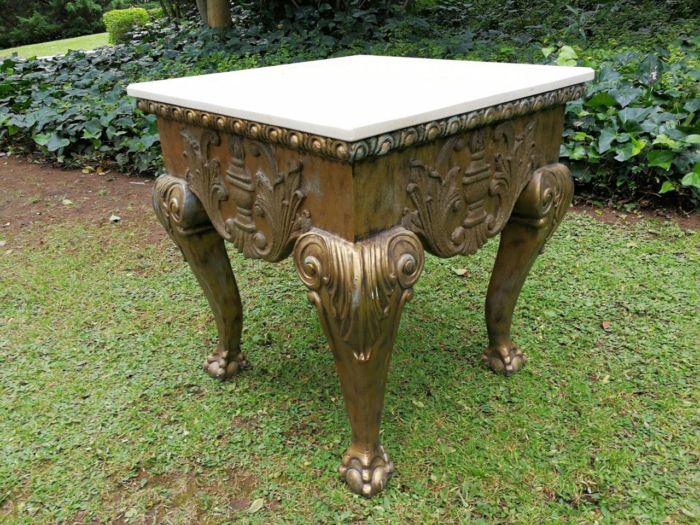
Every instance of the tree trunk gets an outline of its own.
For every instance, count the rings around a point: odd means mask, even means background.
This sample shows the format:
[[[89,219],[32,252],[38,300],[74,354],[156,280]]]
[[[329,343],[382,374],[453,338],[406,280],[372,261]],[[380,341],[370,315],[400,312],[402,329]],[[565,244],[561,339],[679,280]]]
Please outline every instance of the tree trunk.
[[[207,18],[209,27],[214,28],[229,28],[232,24],[232,20],[229,0],[207,0]]]
[[[203,23],[208,24],[207,7],[207,0],[196,0],[196,3],[198,11],[200,15],[200,17]]]

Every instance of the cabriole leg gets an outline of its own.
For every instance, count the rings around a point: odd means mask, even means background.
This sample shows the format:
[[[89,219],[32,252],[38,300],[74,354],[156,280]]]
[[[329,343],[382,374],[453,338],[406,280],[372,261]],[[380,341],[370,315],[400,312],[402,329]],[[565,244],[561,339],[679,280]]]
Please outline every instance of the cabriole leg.
[[[489,344],[483,355],[484,362],[493,370],[500,373],[510,374],[522,368],[527,358],[511,341],[511,326],[514,309],[523,284],[535,260],[569,208],[573,195],[573,182],[568,168],[561,164],[552,164],[536,170],[531,180],[519,197],[508,223],[502,232],[497,256],[486,297],[486,320]]]
[[[199,200],[188,188],[185,180],[164,174],[156,180],[153,196],[153,205],[157,216],[174,242],[178,245],[196,277],[206,296],[215,318],[218,331],[218,342],[216,350],[209,356],[204,364],[205,371],[214,378],[224,380],[234,375],[241,369],[247,366],[244,354],[240,352],[240,341],[242,326],[242,307],[236,282],[226,250],[223,238],[216,232]]]
[[[313,230],[301,236],[296,243],[294,255],[296,267],[301,279],[308,288],[308,299],[316,306],[320,321],[334,355],[352,430],[352,442],[342,459],[340,470],[341,477],[354,492],[368,497],[376,494],[384,488],[394,469],[380,442],[379,432],[387,372],[403,306],[412,296],[412,287],[422,271],[424,260],[422,245],[414,234],[402,228],[396,228],[355,244],[320,230]]]

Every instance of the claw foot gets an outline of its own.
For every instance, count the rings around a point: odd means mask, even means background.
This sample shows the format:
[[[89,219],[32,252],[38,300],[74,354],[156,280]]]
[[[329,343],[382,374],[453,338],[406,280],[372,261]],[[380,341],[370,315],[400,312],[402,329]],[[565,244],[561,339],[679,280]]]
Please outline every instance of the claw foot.
[[[521,369],[527,361],[526,357],[520,349],[511,344],[509,345],[489,346],[485,351],[482,357],[485,364],[494,372],[509,375]]]
[[[349,449],[343,457],[340,469],[341,479],[345,481],[352,491],[360,495],[367,497],[373,496],[383,490],[394,471],[394,465],[389,459],[383,447],[379,446],[374,454],[360,453],[359,454]]]
[[[250,366],[246,359],[245,355],[239,351],[236,353],[218,348],[213,354],[209,356],[203,366],[206,373],[212,377],[219,380],[224,381],[234,376],[241,370],[248,368]]]

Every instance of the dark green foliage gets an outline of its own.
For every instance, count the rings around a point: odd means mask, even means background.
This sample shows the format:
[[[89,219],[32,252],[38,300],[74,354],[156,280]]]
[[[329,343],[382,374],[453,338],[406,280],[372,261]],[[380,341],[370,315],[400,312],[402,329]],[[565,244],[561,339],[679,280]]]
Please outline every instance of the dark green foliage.
[[[191,12],[196,3],[201,1],[206,2],[206,0],[199,0],[195,3],[195,0],[160,0],[159,4],[165,16],[172,18],[181,18]]]
[[[463,0],[440,0],[435,2],[419,2],[436,23],[443,27],[468,28],[475,32],[487,32],[492,35],[506,34],[517,41],[538,41],[557,40],[574,41],[601,46],[622,44],[646,47],[650,43],[662,42],[659,36],[665,33],[673,33],[672,27],[679,21],[698,17],[700,10],[697,0],[510,0],[467,2]]]
[[[679,39],[666,49],[658,49],[648,55],[630,51],[617,54],[602,62],[593,64],[598,70],[596,81],[589,86],[586,99],[570,103],[567,109],[567,127],[561,154],[571,160],[577,179],[592,186],[599,193],[634,195],[641,191],[650,191],[664,193],[692,188],[697,199],[700,195],[700,93],[698,85],[700,78],[700,37]]]
[[[93,55],[77,52],[50,62],[7,60],[0,69],[0,146],[19,152],[33,152],[62,165],[94,164],[115,161],[119,170],[153,174],[161,168],[154,120],[135,111],[124,90],[129,82],[223,71],[360,53],[441,58],[590,65],[599,71],[598,80],[591,84],[587,100],[569,105],[563,152],[571,161],[578,181],[596,192],[622,200],[660,192],[698,199],[697,137],[698,132],[698,40],[680,36],[695,31],[698,19],[673,19],[667,11],[654,34],[639,40],[637,48],[620,48],[617,55],[591,43],[594,37],[571,34],[565,40],[554,40],[551,35],[569,35],[567,18],[551,28],[549,37],[544,29],[526,38],[519,30],[519,20],[512,20],[512,32],[481,28],[487,23],[476,15],[491,16],[486,6],[464,7],[442,1],[431,7],[420,1],[409,14],[397,9],[387,15],[383,5],[337,10],[324,3],[320,8],[302,7],[270,28],[259,13],[238,4],[233,7],[234,29],[228,32],[207,30],[197,21],[181,21],[176,25],[165,19],[154,21],[129,36],[129,44],[98,51]],[[619,42],[636,42],[635,32],[617,35]],[[460,13],[476,14],[469,26]],[[630,12],[629,18],[643,16]]]
[[[127,33],[134,31],[138,27],[142,26],[149,20],[149,14],[146,9],[138,7],[131,7],[133,8],[113,10],[106,12],[103,16],[104,25],[109,34],[110,43],[124,43],[128,41],[126,37]]]
[[[151,58],[133,61],[133,55],[124,46],[113,48],[102,48],[91,55],[78,51],[52,60],[36,60],[28,61],[7,59],[0,64],[0,142],[12,142],[27,151],[36,150],[59,164],[76,165],[84,162],[98,163],[106,159],[113,160],[122,170],[152,172],[159,161],[159,151],[153,145],[158,143],[158,135],[154,117],[134,112],[133,101],[124,96],[125,80],[121,71],[133,73],[134,68],[143,67],[151,62]]]
[[[385,15],[389,14],[394,10],[405,10],[414,4],[414,0],[336,0],[331,2],[322,0],[250,0],[246,2],[238,2],[259,15],[268,23],[276,23],[283,20],[298,20],[302,18],[307,19],[315,12],[319,12],[323,18],[327,18],[326,14],[342,11],[354,11],[357,16],[362,16],[363,10],[379,10]]]

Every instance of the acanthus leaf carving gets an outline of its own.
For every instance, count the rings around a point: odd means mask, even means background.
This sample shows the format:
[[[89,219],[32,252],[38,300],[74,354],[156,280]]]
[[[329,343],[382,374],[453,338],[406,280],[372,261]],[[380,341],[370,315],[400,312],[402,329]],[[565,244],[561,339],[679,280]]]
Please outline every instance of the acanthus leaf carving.
[[[425,242],[429,251],[441,257],[475,253],[488,239],[499,233],[507,221],[516,199],[529,180],[533,171],[535,119],[529,119],[518,131],[512,122],[505,122],[493,127],[483,127],[447,140],[437,154],[435,166],[430,166],[420,160],[412,159],[409,166],[407,192],[413,206],[404,209],[403,226],[419,235]]]
[[[246,145],[242,139],[231,135],[230,142],[231,161],[226,174],[227,180],[232,187],[232,198],[236,208],[236,215],[225,222],[225,229],[231,241],[245,256],[273,261],[281,260],[288,254],[295,239],[310,227],[310,218],[307,210],[299,210],[306,194],[301,190],[302,163],[295,161],[291,162],[288,171],[281,171],[272,151],[268,145],[258,142],[251,142],[247,149],[252,156],[260,159],[262,165],[252,175],[246,165]],[[269,232],[268,234],[256,227],[255,217],[265,221]]]
[[[220,142],[219,134],[215,131],[205,128],[198,139],[189,129],[183,129],[180,133],[184,140],[184,150],[183,154],[187,162],[187,167],[185,178],[192,192],[198,197],[206,211],[213,220],[221,217],[220,202],[229,198],[228,190],[220,174],[220,160],[211,156],[211,146],[218,146]]]

